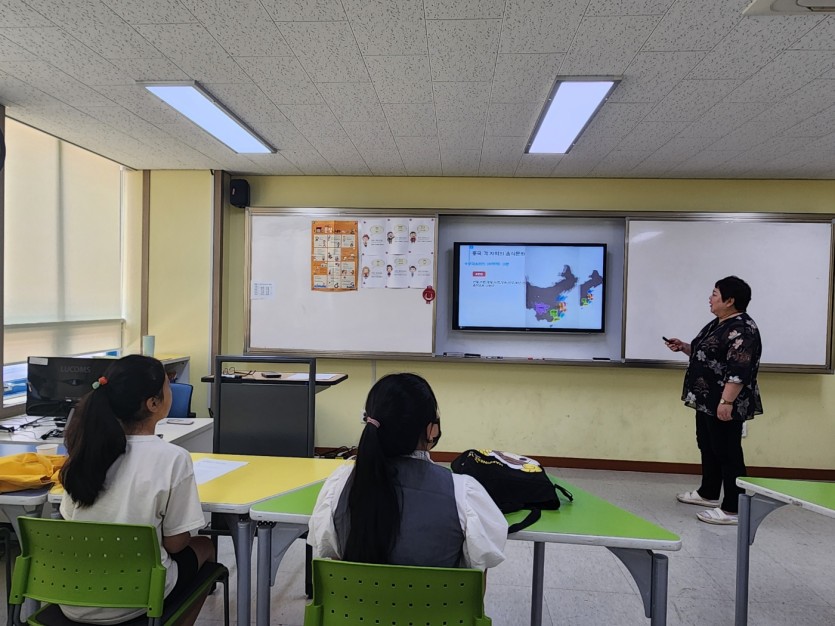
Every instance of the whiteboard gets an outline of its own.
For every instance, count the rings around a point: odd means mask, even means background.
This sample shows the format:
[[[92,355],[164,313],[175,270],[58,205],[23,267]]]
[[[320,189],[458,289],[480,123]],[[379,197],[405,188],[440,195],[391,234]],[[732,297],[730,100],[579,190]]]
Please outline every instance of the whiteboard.
[[[759,326],[763,344],[762,365],[829,367],[832,270],[832,222],[810,223],[779,221],[759,221],[730,216],[711,220],[628,220],[626,277],[625,356],[626,360],[685,361],[686,356],[668,351],[661,335],[690,341],[712,318],[708,305],[708,298],[716,281],[729,275],[737,275],[751,286],[752,298],[747,311]]]
[[[309,214],[285,213],[266,210],[250,211],[246,234],[250,243],[247,330],[247,351],[367,354],[403,354],[430,355],[433,350],[434,303],[426,304],[421,289],[363,289],[344,291],[314,291],[311,287],[311,226],[314,219],[354,220],[361,218],[361,213],[317,214],[313,208]],[[266,295],[253,299],[252,285],[263,286]]]

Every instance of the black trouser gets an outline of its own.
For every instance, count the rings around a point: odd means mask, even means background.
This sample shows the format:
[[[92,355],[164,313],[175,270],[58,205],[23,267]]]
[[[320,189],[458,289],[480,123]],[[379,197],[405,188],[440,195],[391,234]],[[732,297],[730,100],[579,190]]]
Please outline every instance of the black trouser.
[[[702,483],[697,492],[705,499],[718,500],[721,493],[725,494],[720,507],[728,513],[736,513],[738,509],[738,496],[745,491],[736,486],[736,478],[747,476],[741,442],[743,422],[738,420],[722,421],[716,417],[696,411],[696,438],[702,461]]]

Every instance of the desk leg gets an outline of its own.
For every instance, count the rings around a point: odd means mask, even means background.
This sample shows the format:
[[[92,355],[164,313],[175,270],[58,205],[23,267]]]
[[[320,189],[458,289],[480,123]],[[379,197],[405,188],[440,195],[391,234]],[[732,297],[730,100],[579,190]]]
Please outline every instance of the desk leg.
[[[622,561],[632,575],[641,595],[645,610],[645,615],[650,618],[652,626],[661,626],[666,624],[668,583],[668,558],[664,555],[657,554],[649,550],[608,547],[610,551]]]
[[[223,514],[227,527],[231,530],[236,559],[237,571],[237,625],[246,626],[250,625],[251,607],[251,574],[252,546],[254,525],[248,515],[228,514]]]
[[[294,541],[307,531],[307,525],[301,525],[277,524],[270,522],[259,522],[257,526],[258,547],[257,551],[256,580],[256,626],[270,626],[270,589],[274,584],[280,562]]]
[[[532,596],[531,597],[531,626],[541,626],[542,622],[543,606],[544,574],[545,546],[545,542],[535,542],[533,548]]]
[[[738,506],[737,570],[736,577],[735,618],[735,626],[746,626],[748,622],[748,601],[749,579],[750,547],[753,544],[756,532],[760,524],[768,514],[786,504],[759,494],[752,496],[745,493],[739,495]]]

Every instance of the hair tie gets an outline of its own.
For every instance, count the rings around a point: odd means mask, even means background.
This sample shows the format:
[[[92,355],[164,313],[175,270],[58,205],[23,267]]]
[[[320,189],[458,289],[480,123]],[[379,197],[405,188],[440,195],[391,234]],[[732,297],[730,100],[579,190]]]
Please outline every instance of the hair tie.
[[[100,376],[97,381],[93,382],[91,386],[95,390],[99,388],[99,387],[107,384],[108,382],[107,378],[103,376]]]
[[[371,417],[366,416],[366,423],[371,424],[377,428],[379,429],[381,425],[380,422],[375,419]]]

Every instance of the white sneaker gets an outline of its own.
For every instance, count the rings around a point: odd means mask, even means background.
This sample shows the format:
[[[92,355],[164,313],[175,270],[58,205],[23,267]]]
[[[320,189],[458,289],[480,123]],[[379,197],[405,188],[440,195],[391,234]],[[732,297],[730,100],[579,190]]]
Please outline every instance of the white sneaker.
[[[696,505],[710,507],[717,507],[721,504],[719,500],[709,500],[702,497],[696,490],[686,492],[677,494],[676,498],[679,502]]]
[[[716,508],[708,509],[697,514],[698,519],[706,523],[718,525],[738,525],[738,515],[727,513],[717,506]]]

